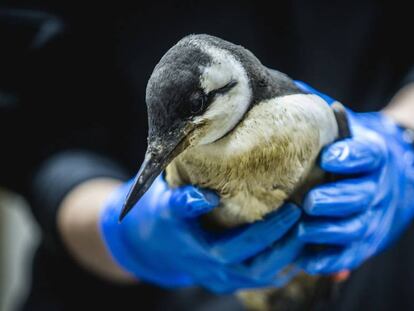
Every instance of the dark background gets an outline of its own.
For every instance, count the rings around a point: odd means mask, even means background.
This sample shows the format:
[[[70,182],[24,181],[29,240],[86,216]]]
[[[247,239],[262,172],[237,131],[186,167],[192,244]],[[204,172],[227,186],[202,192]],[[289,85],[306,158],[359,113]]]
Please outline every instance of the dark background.
[[[140,165],[146,145],[147,119],[144,99],[146,83],[154,67],[163,54],[182,37],[191,33],[208,33],[242,45],[251,50],[266,66],[280,70],[295,79],[303,80],[358,111],[378,110],[385,105],[404,82],[413,65],[413,39],[412,11],[404,1],[242,1],[148,1],[134,4],[109,1],[97,4],[69,1],[2,1],[0,7],[0,184],[25,195],[30,203],[32,178],[41,163],[54,154],[67,149],[87,150],[104,155],[123,166],[131,177]],[[129,288],[124,295],[119,287],[104,283],[78,268],[64,252],[57,252],[45,240],[36,256],[34,268],[34,290],[30,298],[39,306],[49,301],[49,310],[96,308],[107,309],[121,304],[141,306],[142,310],[158,309],[163,310],[177,309],[172,301],[192,305],[191,310],[196,310],[195,303],[207,309],[217,310],[206,302],[210,296],[193,292],[173,295],[151,287]],[[414,276],[406,270],[411,260],[410,236],[394,251],[375,259],[356,274],[347,285],[338,308],[342,310],[370,310],[411,309],[410,290],[414,291]],[[42,216],[34,209],[34,214],[43,226]],[[38,310],[47,310],[45,304]]]
[[[209,33],[242,45],[249,49],[267,66],[285,72],[293,78],[305,81],[357,110],[371,110],[385,105],[412,64],[413,49],[410,10],[397,0],[383,3],[376,1],[209,1],[161,1],[142,2],[134,6],[110,1],[96,5],[63,1],[10,1],[1,0],[2,14],[0,20],[0,63],[1,133],[9,133],[3,137],[13,151],[6,159],[7,166],[17,163],[16,169],[23,171],[44,156],[63,147],[99,148],[112,153],[128,167],[138,168],[142,157],[141,152],[134,161],[127,155],[146,143],[145,89],[147,80],[153,68],[164,52],[185,35],[192,33]],[[56,32],[43,42],[36,37],[48,22]],[[37,143],[45,137],[50,137],[50,130],[57,131],[55,139],[48,141],[48,145]],[[7,176],[9,185],[15,175]],[[13,186],[19,187],[17,180],[12,182]]]

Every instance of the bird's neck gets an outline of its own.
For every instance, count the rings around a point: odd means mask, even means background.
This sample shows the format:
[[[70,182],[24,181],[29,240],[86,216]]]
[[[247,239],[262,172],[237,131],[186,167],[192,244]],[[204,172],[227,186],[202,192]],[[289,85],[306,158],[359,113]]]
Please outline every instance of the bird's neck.
[[[268,148],[270,143],[272,149],[284,148],[288,144],[300,148],[301,142],[309,139],[310,135],[314,135],[317,139],[318,148],[320,148],[336,139],[338,135],[338,128],[333,111],[320,97],[313,95],[295,94],[272,99],[253,106],[235,128],[220,139],[213,143],[194,147],[192,149],[192,153],[202,155],[208,158],[214,159],[218,158],[224,160],[244,153],[248,153],[255,148]],[[271,152],[278,152],[276,149]]]

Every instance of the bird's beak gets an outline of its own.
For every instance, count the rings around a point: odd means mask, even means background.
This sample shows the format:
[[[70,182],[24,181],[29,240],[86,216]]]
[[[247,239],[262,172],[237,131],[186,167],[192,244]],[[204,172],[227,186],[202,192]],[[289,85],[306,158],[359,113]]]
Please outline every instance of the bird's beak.
[[[176,157],[189,146],[189,135],[193,130],[195,126],[191,121],[170,132],[170,134],[161,139],[156,139],[149,142],[144,161],[141,166],[138,172],[132,187],[127,197],[120,215],[119,218],[119,222],[123,219],[145,193],[154,181],[172,160]]]

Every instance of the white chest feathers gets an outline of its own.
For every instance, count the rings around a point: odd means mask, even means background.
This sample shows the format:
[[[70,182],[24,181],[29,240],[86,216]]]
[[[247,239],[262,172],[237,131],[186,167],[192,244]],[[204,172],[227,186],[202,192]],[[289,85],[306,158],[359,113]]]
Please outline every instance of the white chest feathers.
[[[330,107],[318,96],[297,94],[277,98],[263,102],[255,106],[246,114],[244,118],[228,135],[213,143],[190,148],[177,157],[167,168],[167,181],[172,186],[178,186],[184,184],[192,184],[216,190],[221,195],[221,206],[213,211],[213,216],[221,223],[225,225],[234,225],[259,220],[265,215],[281,206],[294,192],[308,176],[322,147],[335,140],[338,134],[338,129],[334,114]]]

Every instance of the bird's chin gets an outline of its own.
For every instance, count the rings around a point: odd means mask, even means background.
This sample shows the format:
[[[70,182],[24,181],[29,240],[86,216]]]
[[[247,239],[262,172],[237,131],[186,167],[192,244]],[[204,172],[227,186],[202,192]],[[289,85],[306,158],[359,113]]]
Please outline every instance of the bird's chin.
[[[204,126],[199,133],[197,133],[198,138],[197,139],[197,145],[199,146],[203,146],[213,144],[219,141],[227,135],[228,134],[221,129],[223,128],[218,127],[213,124],[209,124],[205,126]]]
[[[189,138],[188,138],[190,142],[190,146],[194,147],[199,146],[207,145],[214,142],[216,140],[214,136],[212,135],[211,134],[211,122],[206,121],[202,121],[204,122],[198,124],[196,129],[192,132]]]
[[[203,137],[199,140],[197,145],[199,146],[203,146],[211,144],[217,141],[219,138],[212,137],[208,136],[205,136]]]

